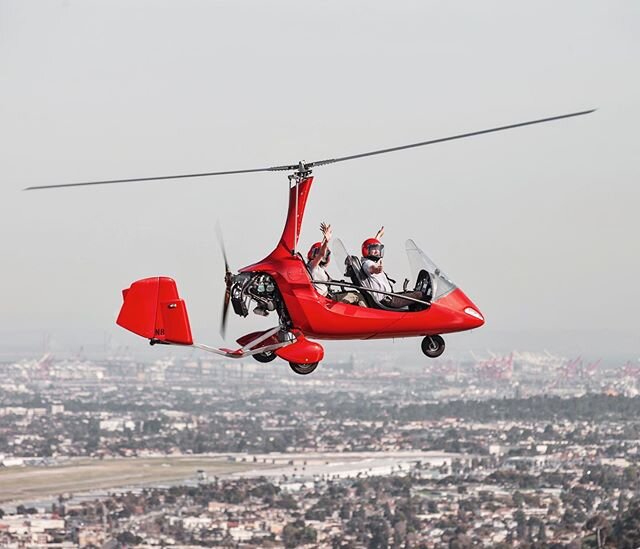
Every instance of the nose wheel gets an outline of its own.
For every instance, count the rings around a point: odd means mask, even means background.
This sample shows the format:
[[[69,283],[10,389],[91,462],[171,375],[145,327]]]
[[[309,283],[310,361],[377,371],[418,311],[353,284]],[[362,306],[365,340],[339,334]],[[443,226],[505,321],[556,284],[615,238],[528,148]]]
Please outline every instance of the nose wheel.
[[[304,364],[289,362],[290,368],[296,373],[300,375],[307,375],[311,373],[315,370],[319,363],[317,362]]]
[[[422,351],[427,357],[432,358],[436,358],[442,355],[445,349],[445,341],[441,336],[437,335],[433,335],[431,336],[427,336],[422,340],[421,347]]]

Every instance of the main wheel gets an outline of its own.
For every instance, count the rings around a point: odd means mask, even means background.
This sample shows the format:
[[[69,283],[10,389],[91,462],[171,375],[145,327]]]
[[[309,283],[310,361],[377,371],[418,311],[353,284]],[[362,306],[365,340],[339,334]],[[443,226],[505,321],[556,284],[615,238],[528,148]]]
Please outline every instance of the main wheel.
[[[290,362],[289,364],[292,370],[296,373],[302,375],[307,375],[311,373],[315,370],[319,363],[318,362],[305,364]]]
[[[264,352],[259,353],[252,355],[252,356],[255,360],[261,363],[268,363],[274,360],[277,356],[275,352],[271,351],[266,351]]]
[[[422,340],[421,347],[422,351],[426,356],[430,358],[434,358],[438,357],[442,355],[445,349],[445,341],[441,336],[437,335],[427,336]]]

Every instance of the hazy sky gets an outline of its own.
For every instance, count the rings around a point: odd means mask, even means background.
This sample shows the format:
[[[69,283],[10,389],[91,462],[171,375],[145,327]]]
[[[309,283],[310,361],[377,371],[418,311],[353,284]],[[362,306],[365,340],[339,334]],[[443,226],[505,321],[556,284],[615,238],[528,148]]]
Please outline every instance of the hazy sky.
[[[102,179],[257,167],[347,154],[595,107],[600,110],[589,116],[318,169],[301,241],[304,248],[317,239],[320,220],[332,222],[334,233],[354,249],[384,223],[387,270],[401,281],[408,272],[403,241],[411,236],[483,310],[488,325],[473,334],[449,337],[449,348],[506,344],[509,338],[527,348],[582,345],[595,350],[617,347],[640,355],[640,257],[638,207],[640,203],[638,130],[640,119],[640,4],[636,1],[443,2],[241,1],[0,0],[0,312],[0,342],[39,337],[44,331],[61,341],[96,342],[109,332],[116,343],[145,345],[114,325],[123,289],[138,278],[160,274],[174,277],[187,303],[196,337],[201,342],[219,344],[218,326],[223,287],[223,267],[214,232],[216,219],[223,225],[231,262],[237,269],[267,255],[279,237],[286,209],[286,178],[280,173],[25,193],[24,186]],[[238,336],[263,322],[230,318],[229,335]]]

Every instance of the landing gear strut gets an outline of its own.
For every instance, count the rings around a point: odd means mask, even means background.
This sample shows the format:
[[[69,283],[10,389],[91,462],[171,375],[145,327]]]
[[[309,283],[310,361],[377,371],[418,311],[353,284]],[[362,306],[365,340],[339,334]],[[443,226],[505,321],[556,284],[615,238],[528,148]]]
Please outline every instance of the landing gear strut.
[[[312,363],[304,364],[289,362],[291,369],[296,373],[300,375],[307,375],[311,373],[315,370],[319,363],[317,362]]]
[[[422,351],[426,356],[430,358],[434,358],[438,357],[444,353],[445,347],[445,341],[441,336],[437,335],[430,336],[426,336],[422,341],[421,346]]]

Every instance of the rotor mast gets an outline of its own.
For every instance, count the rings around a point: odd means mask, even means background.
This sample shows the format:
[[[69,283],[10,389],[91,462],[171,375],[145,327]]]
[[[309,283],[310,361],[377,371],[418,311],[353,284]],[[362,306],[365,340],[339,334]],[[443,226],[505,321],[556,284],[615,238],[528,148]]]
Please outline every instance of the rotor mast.
[[[290,192],[295,188],[294,226],[294,232],[293,245],[290,253],[295,256],[297,253],[297,247],[299,236],[299,232],[304,212],[299,213],[299,199],[300,189],[299,189],[301,182],[307,179],[311,179],[312,170],[305,164],[304,159],[298,162],[298,167],[293,174],[288,175]],[[308,193],[308,188],[305,192],[305,203],[306,201],[306,193]],[[293,181],[293,187],[291,186]]]

